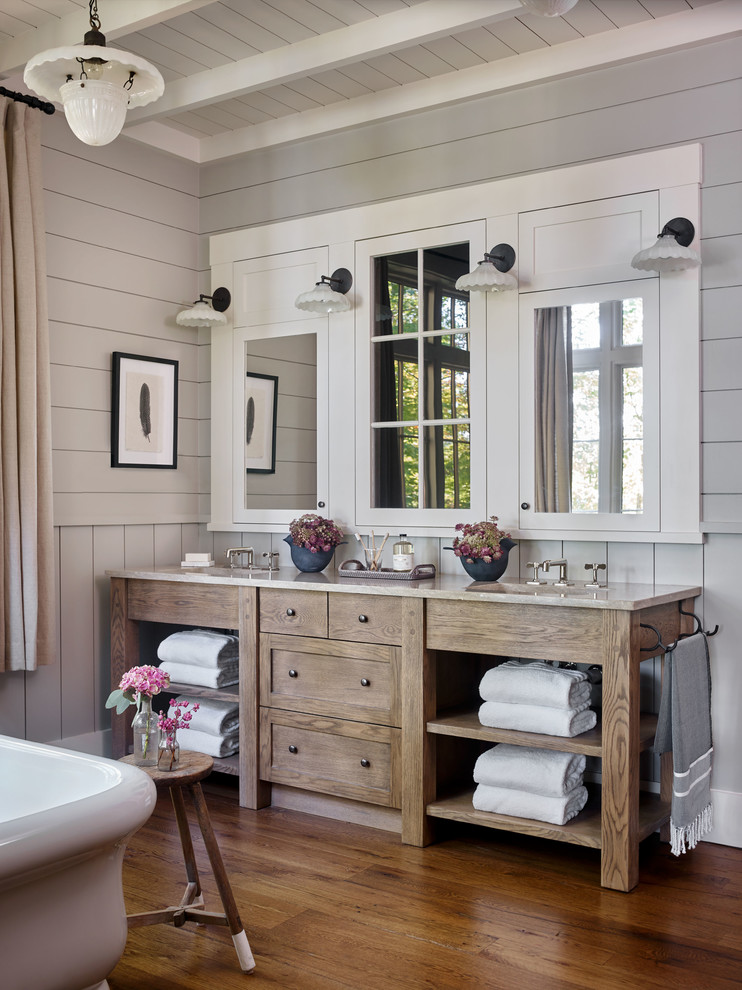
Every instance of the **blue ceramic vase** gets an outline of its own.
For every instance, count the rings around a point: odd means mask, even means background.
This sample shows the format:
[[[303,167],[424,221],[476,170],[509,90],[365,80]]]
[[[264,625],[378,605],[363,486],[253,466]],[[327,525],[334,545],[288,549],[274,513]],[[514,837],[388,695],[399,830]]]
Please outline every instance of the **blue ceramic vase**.
[[[501,557],[488,563],[480,559],[467,560],[464,556],[459,558],[466,573],[475,581],[490,582],[497,581],[504,573],[508,564],[509,551],[518,544],[506,537],[500,540],[500,546],[504,551]]]
[[[309,573],[322,571],[331,562],[334,552],[334,547],[327,551],[320,550],[316,552],[306,548],[294,545],[291,535],[284,537],[284,541],[290,546],[292,562],[298,570]]]

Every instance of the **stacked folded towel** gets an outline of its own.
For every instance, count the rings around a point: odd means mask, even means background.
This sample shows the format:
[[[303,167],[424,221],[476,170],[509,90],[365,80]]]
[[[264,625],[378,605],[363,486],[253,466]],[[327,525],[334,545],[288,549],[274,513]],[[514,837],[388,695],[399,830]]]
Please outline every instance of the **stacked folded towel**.
[[[552,824],[563,825],[576,816],[585,806],[588,794],[583,782],[586,759],[584,755],[544,750],[501,743],[481,754],[475,764],[474,779],[477,784],[473,797],[473,806],[478,810],[548,822]]]
[[[479,691],[483,702],[479,710],[479,721],[486,726],[570,737],[575,736],[594,727],[597,721],[596,713],[591,709],[591,686],[587,673],[579,670],[553,667],[545,662],[510,660],[487,671],[480,682]]]
[[[238,658],[239,650],[238,636],[201,629],[193,629],[173,633],[160,643],[158,650],[161,669],[169,673],[172,682],[212,688],[222,688],[239,682]]]
[[[188,704],[190,709],[196,702],[200,707],[193,713],[188,729],[178,729],[177,736],[178,742],[183,749],[204,753],[213,757],[224,757],[232,755],[239,750],[239,707],[237,702],[183,695],[179,695],[174,701],[174,706]]]

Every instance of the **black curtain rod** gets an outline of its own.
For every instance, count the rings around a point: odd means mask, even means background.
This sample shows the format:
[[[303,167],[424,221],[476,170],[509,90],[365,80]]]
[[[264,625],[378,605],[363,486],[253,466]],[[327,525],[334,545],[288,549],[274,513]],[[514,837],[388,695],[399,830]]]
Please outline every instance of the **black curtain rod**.
[[[36,97],[11,91],[0,85],[0,95],[5,96],[13,100],[27,104],[32,108],[38,109],[49,115],[55,114],[55,106],[51,103],[40,100]]]

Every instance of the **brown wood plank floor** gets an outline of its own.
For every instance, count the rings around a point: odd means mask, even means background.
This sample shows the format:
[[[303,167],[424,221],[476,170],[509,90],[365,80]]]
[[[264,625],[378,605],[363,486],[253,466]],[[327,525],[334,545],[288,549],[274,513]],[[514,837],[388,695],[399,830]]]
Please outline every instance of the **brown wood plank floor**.
[[[678,859],[654,836],[643,845],[639,886],[629,895],[600,888],[597,851],[503,832],[443,825],[443,840],[424,849],[403,846],[394,834],[277,809],[255,812],[240,808],[229,787],[207,784],[204,788],[217,837],[257,965],[251,976],[240,973],[228,928],[187,925],[183,928],[161,925],[130,931],[124,955],[108,980],[112,990],[225,990],[275,988],[282,990],[460,990],[467,988],[538,990],[657,988],[717,990],[742,987],[742,850],[705,843]],[[123,868],[127,911],[151,910],[179,902],[185,882],[179,842],[167,794],[163,794],[150,821],[129,842]],[[222,910],[197,828],[194,842],[208,910]]]

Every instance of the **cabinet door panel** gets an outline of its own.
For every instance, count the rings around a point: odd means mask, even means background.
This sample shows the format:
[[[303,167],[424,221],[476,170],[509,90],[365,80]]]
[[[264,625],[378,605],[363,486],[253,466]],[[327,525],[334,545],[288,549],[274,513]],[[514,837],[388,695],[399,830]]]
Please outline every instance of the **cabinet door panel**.
[[[260,628],[262,632],[281,633],[291,635],[306,635],[327,638],[327,592],[270,589],[260,591]]]

